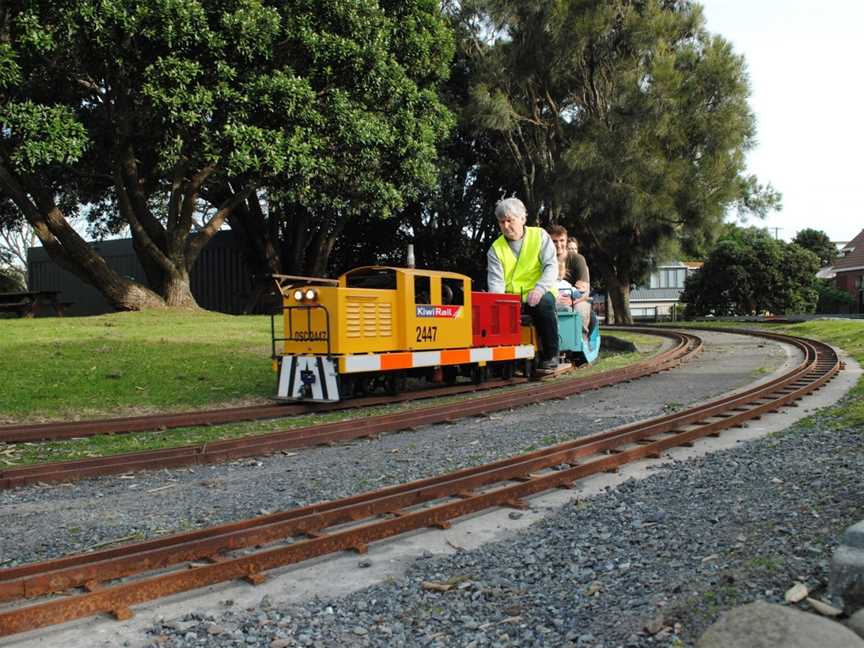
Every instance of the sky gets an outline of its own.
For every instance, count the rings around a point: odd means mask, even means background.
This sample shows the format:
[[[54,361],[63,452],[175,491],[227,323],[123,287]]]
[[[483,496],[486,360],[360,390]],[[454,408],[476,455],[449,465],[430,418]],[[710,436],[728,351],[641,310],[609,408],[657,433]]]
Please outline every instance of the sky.
[[[783,195],[783,210],[771,213],[764,221],[751,218],[747,224],[768,227],[777,237],[790,241],[800,229],[811,228],[824,231],[834,241],[849,241],[864,228],[864,207],[860,204],[864,179],[864,133],[862,67],[864,63],[864,46],[859,34],[864,21],[864,0],[701,0],[708,30],[723,36],[746,61],[751,84],[751,108],[757,119],[757,144],[748,154],[748,172],[756,175],[761,183],[769,183]]]

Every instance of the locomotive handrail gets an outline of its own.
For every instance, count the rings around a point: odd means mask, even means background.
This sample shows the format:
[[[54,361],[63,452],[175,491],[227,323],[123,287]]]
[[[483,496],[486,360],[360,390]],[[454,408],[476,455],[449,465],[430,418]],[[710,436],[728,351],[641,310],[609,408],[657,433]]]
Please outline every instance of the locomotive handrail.
[[[278,289],[283,296],[286,296],[286,291],[299,284],[319,284],[331,286],[339,286],[339,280],[320,277],[301,276],[277,274],[272,274],[271,276],[274,280]],[[295,282],[288,284],[284,284],[285,280]]]
[[[287,306],[283,304],[280,316],[284,316],[286,311],[299,310],[307,310],[307,324],[309,331],[312,328],[311,315],[313,309],[320,309],[324,311],[326,327],[325,328],[325,338],[317,340],[305,340],[295,337],[293,331],[293,318],[288,317],[288,337],[277,338],[275,334],[275,314],[271,314],[271,358],[276,360],[276,343],[289,341],[294,342],[326,342],[326,354],[329,358],[331,354],[330,314],[328,308],[320,304],[299,305]]]

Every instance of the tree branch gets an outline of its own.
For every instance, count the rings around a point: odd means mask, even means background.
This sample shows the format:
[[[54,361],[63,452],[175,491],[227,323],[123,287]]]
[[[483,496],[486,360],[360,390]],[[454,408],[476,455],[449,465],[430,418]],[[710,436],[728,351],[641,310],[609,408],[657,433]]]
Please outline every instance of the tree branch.
[[[204,247],[220,229],[235,207],[246,199],[255,187],[251,185],[227,198],[219,207],[214,215],[199,232],[187,240],[185,252],[185,259],[187,272],[191,271],[198,256]]]
[[[169,274],[176,274],[177,268],[152,239],[146,229],[138,219],[128,192],[122,178],[118,177],[116,183],[118,194],[118,204],[121,213],[130,226],[133,236],[143,251],[165,272]],[[118,176],[122,175],[122,171],[118,170]]]

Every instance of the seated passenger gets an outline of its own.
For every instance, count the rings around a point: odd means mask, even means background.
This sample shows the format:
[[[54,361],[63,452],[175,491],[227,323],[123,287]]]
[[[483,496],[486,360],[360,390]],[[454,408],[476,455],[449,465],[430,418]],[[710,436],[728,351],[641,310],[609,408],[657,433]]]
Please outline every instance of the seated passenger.
[[[522,295],[523,310],[531,315],[541,344],[539,367],[541,371],[551,371],[558,367],[558,352],[559,348],[554,286],[558,271],[554,247],[547,233],[540,227],[526,227],[527,213],[525,206],[519,199],[510,198],[497,202],[495,214],[501,234],[494,242],[487,253],[487,287],[490,292],[506,293]]]
[[[590,288],[590,278],[588,268],[584,258],[578,251],[578,243],[575,238],[568,239],[567,231],[562,225],[553,225],[549,229],[551,239],[555,247],[557,256],[559,285],[557,305],[560,310],[575,310],[579,312],[584,332],[588,334],[591,321]],[[570,290],[565,289],[569,286]]]
[[[559,265],[559,278],[556,285],[557,294],[556,309],[559,311],[569,311],[573,310],[573,301],[583,294],[582,292],[574,288],[570,282],[563,278],[563,274]]]

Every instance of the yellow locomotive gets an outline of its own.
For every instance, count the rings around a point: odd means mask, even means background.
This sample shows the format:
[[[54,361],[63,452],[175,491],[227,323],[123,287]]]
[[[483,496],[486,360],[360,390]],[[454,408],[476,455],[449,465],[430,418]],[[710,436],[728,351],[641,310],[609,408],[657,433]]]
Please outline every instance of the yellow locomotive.
[[[535,354],[531,328],[524,335],[520,323],[520,301],[518,296],[471,292],[471,278],[451,272],[379,266],[355,268],[335,280],[294,277],[278,277],[283,299],[283,337],[277,337],[273,329],[273,355],[278,373],[277,399],[290,400],[337,401],[354,393],[366,393],[374,382],[382,382],[389,392],[400,392],[408,375],[442,376],[451,383],[460,372],[480,382],[490,366],[499,376],[512,376],[518,362],[530,362]],[[277,342],[282,344],[282,352],[277,354]]]

